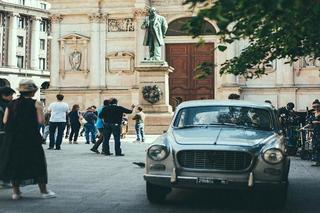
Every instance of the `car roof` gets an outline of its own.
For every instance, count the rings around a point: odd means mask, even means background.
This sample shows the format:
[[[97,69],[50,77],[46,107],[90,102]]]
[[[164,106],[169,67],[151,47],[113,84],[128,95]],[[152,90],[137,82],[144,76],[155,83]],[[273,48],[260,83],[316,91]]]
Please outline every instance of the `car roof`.
[[[247,107],[260,108],[269,109],[273,109],[273,106],[268,103],[260,102],[255,102],[240,100],[195,100],[193,101],[186,101],[181,103],[177,108],[178,109],[189,107],[206,106],[230,106]]]

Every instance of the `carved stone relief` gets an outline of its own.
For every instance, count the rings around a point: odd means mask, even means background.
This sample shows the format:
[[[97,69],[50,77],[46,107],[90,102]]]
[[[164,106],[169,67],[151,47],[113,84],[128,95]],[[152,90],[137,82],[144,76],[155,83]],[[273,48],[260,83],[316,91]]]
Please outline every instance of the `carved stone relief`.
[[[142,92],[144,100],[148,101],[149,103],[154,104],[160,101],[161,97],[163,94],[163,93],[160,88],[156,85],[151,85],[153,86],[144,86]]]
[[[74,49],[74,50],[69,56],[69,61],[72,71],[80,71],[81,62],[82,58],[82,53],[80,52],[76,49]]]
[[[59,14],[52,14],[50,17],[51,23],[54,24],[59,23],[63,20],[63,16]]]
[[[315,57],[309,56],[305,56],[307,57],[302,58],[302,68],[313,67],[320,67],[320,61],[319,57],[318,59],[313,58]]]
[[[132,18],[124,18],[120,19],[108,19],[108,32],[130,32],[135,31],[135,27],[134,22]]]
[[[134,71],[134,54],[130,52],[118,52],[110,54],[106,56],[107,67],[108,71],[112,73],[117,73],[121,72],[130,73]]]
[[[137,19],[139,17],[144,17],[148,15],[148,10],[147,8],[143,9],[139,8],[135,8],[134,10],[133,8],[133,13],[134,19]]]
[[[66,72],[83,72],[86,74],[89,72],[88,67],[88,54],[89,42],[89,38],[81,35],[75,34],[69,34],[59,39],[60,45],[60,56],[59,63],[60,71],[60,75],[64,78]]]
[[[174,5],[182,5],[184,1],[185,0],[153,0],[152,2],[154,6],[159,6]]]

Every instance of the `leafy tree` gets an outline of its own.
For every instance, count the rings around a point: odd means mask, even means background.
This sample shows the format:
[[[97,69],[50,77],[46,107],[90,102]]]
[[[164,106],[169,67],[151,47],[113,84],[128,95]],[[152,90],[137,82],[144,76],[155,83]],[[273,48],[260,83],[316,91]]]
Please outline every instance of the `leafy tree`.
[[[222,66],[219,74],[231,73],[235,75],[242,75],[248,78],[259,77],[265,73],[265,65],[275,59],[288,58],[288,63],[292,63],[302,56],[312,56],[316,58],[320,58],[320,0],[218,0],[214,2],[210,0],[185,0],[184,4],[187,4],[196,10],[200,3],[201,6],[196,17],[192,18],[190,22],[185,27],[194,37],[198,37],[205,19],[210,19],[216,21],[220,31],[218,33],[221,37],[221,43],[231,43],[237,40],[246,39],[250,41],[250,45],[242,51],[241,55],[227,61]],[[206,77],[208,74],[208,63],[198,67],[198,70],[206,70],[198,77]],[[226,46],[221,44],[218,49],[225,52]]]

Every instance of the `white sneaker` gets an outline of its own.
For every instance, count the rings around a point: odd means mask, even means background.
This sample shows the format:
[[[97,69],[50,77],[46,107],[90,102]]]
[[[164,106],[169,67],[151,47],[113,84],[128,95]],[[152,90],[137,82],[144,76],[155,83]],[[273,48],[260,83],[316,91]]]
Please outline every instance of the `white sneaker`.
[[[48,193],[41,193],[41,197],[44,199],[46,199],[55,198],[56,197],[56,193],[55,193],[52,191],[48,190]]]
[[[13,200],[17,200],[21,199],[21,194],[12,194],[12,198]]]

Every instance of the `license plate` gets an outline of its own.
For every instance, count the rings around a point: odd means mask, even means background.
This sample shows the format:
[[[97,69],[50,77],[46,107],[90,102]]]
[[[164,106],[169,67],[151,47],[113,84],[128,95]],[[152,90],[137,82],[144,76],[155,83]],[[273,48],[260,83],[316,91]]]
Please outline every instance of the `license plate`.
[[[209,178],[198,178],[197,181],[198,184],[228,184],[228,181],[224,180],[215,179]]]

